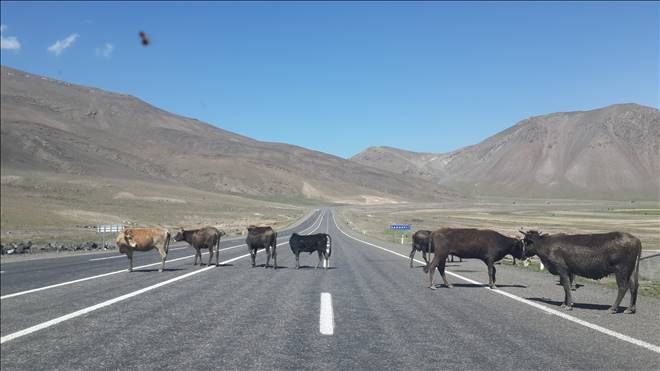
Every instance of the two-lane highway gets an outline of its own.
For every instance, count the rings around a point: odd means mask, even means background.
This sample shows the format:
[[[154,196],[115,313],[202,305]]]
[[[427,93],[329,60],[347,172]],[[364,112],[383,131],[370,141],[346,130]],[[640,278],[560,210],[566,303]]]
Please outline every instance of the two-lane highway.
[[[137,368],[198,369],[211,367],[225,369],[317,369],[551,369],[566,368],[589,369],[659,369],[658,301],[641,296],[637,315],[609,315],[601,307],[613,301],[613,290],[587,285],[576,291],[577,308],[563,317],[554,313],[563,294],[555,279],[547,274],[524,271],[502,265],[498,266],[498,291],[481,287],[487,272],[482,262],[468,261],[447,266],[456,276],[449,277],[457,286],[451,289],[428,290],[421,268],[408,268],[409,247],[371,240],[348,229],[337,211],[321,210],[294,229],[306,233],[328,232],[334,239],[330,270],[315,269],[317,254],[301,255],[302,270],[294,270],[295,259],[284,238],[278,239],[278,270],[251,267],[245,247],[223,252],[221,260],[230,262],[221,267],[192,267],[192,257],[166,264],[171,270],[160,274],[156,271],[117,274],[2,300],[2,337],[105,303],[93,310],[3,342],[1,367],[5,369]],[[258,264],[265,263],[265,255],[259,254]]]

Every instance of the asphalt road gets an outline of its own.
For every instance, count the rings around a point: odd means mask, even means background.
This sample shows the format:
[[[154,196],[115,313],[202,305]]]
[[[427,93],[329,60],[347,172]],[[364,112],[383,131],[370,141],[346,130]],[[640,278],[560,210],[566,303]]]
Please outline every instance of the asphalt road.
[[[421,268],[408,268],[409,247],[371,240],[352,231],[339,219],[339,212],[325,209],[309,216],[301,224],[279,234],[278,261],[280,269],[251,268],[247,250],[240,240],[224,240],[222,248],[237,246],[221,252],[222,267],[192,266],[192,248],[172,251],[163,273],[157,273],[158,254],[144,252],[134,266],[155,264],[127,274],[125,258],[94,260],[89,256],[3,264],[1,312],[1,369],[204,369],[496,369],[660,369],[660,301],[639,296],[637,315],[609,314],[605,311],[614,299],[616,291],[595,285],[583,285],[575,293],[576,309],[566,313],[557,308],[564,292],[550,274],[526,271],[502,264],[498,265],[498,290],[487,289],[480,283],[487,282],[485,265],[475,260],[447,264],[453,289],[429,290]],[[294,270],[295,259],[286,242],[291,230],[307,233],[328,232],[334,239],[330,270],[316,269],[317,255],[301,255],[302,270]],[[107,273],[111,274],[32,292],[50,285],[93,277]],[[263,265],[266,255],[260,252],[256,263]]]

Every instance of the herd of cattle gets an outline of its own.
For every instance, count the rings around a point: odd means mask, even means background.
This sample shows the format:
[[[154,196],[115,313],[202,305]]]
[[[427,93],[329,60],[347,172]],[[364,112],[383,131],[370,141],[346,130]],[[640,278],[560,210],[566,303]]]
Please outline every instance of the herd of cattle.
[[[520,239],[505,236],[495,231],[457,228],[443,228],[435,231],[421,230],[414,233],[410,259],[411,267],[415,251],[421,251],[426,264],[423,270],[429,274],[429,287],[434,289],[434,273],[437,268],[446,286],[451,287],[445,275],[445,261],[450,254],[458,257],[482,260],[488,266],[489,287],[495,289],[496,271],[494,263],[502,259],[509,254],[515,259],[525,259],[536,255],[552,274],[559,275],[565,294],[562,309],[571,310],[573,305],[571,291],[575,290],[574,279],[576,275],[598,280],[610,274],[615,274],[618,288],[618,293],[613,305],[609,309],[610,313],[618,313],[619,305],[627,291],[630,290],[630,304],[624,313],[635,313],[637,295],[639,284],[639,262],[641,255],[641,241],[628,233],[616,232],[593,234],[557,234],[551,235],[532,230],[521,232],[524,236]],[[432,252],[434,257],[430,258]]]
[[[226,233],[214,227],[208,227],[186,230],[179,228],[173,236],[167,228],[127,228],[118,234],[115,241],[120,253],[127,255],[129,262],[128,272],[133,271],[133,251],[147,251],[155,249],[161,254],[161,266],[158,271],[163,272],[171,238],[177,241],[186,241],[196,252],[193,265],[197,265],[197,259],[202,265],[202,249],[208,249],[209,253],[208,265],[211,265],[214,254],[213,250],[215,246],[216,266],[219,266],[219,247],[221,238]],[[248,231],[246,241],[251,257],[252,268],[256,266],[256,257],[257,251],[262,249],[266,251],[267,255],[265,267],[270,267],[270,260],[273,259],[273,268],[277,270],[277,232],[269,226],[256,226],[252,225],[247,228]],[[319,257],[319,261],[316,268],[323,262],[325,268],[328,269],[331,252],[331,237],[327,234],[322,233],[310,235],[299,235],[293,232],[289,241],[290,248],[296,257],[296,270],[299,266],[299,253],[304,252],[312,253],[316,251]]]
[[[638,288],[639,262],[641,255],[641,241],[630,234],[618,232],[574,235],[562,234],[548,235],[532,230],[524,232],[521,239],[505,236],[495,231],[459,228],[444,228],[433,231],[421,230],[414,232],[410,257],[411,268],[415,252],[421,250],[425,263],[424,272],[429,273],[429,287],[435,290],[434,273],[438,270],[446,287],[451,287],[445,275],[445,262],[449,256],[481,260],[488,266],[489,288],[495,288],[496,276],[495,263],[508,255],[522,260],[536,255],[552,274],[559,275],[566,296],[561,307],[567,310],[572,309],[573,303],[571,291],[575,290],[574,279],[576,275],[598,280],[610,274],[615,274],[618,288],[617,298],[608,311],[616,313],[626,292],[630,289],[630,305],[624,313],[635,313]],[[170,240],[185,241],[196,250],[194,265],[202,262],[201,249],[209,249],[208,265],[211,265],[215,246],[216,266],[219,266],[219,249],[220,239],[225,233],[211,226],[199,229],[189,230],[179,229],[172,237],[168,230],[163,228],[128,228],[118,234],[116,243],[120,253],[126,254],[129,260],[129,272],[133,267],[132,256],[134,251],[158,250],[161,256],[161,273],[164,268]],[[277,270],[277,232],[268,226],[248,226],[246,242],[251,256],[251,263],[254,268],[257,251],[263,249],[267,255],[264,267],[269,268],[272,257],[273,268]],[[322,263],[328,269],[331,252],[331,237],[327,234],[299,235],[293,232],[288,243],[296,259],[296,269],[300,268],[299,257],[300,252],[318,253],[319,261],[316,268]]]

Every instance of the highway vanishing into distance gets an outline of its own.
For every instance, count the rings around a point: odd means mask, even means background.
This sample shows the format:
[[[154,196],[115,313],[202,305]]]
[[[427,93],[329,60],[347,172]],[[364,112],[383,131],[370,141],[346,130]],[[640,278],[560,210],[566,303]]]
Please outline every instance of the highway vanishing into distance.
[[[448,262],[449,279],[456,287],[429,290],[420,262],[412,270],[407,262],[410,247],[373,240],[347,228],[337,209],[320,209],[310,214],[293,227],[278,232],[278,270],[264,269],[265,254],[261,251],[256,260],[261,267],[251,268],[247,249],[242,238],[221,241],[221,267],[192,266],[194,250],[180,243],[171,245],[165,272],[158,273],[159,256],[156,252],[136,253],[134,273],[126,273],[127,259],[114,253],[7,262],[1,265],[1,369],[206,369],[511,369],[660,369],[660,300],[639,296],[637,315],[606,313],[615,296],[614,289],[588,284],[575,291],[575,310],[567,312],[558,309],[564,294],[555,277],[546,273],[522,270],[503,263],[498,265],[497,290],[488,289],[486,267],[481,261]],[[305,234],[323,232],[332,235],[333,249],[329,269],[314,269],[318,255],[301,254],[302,269],[295,270],[295,259],[287,243],[291,232]]]

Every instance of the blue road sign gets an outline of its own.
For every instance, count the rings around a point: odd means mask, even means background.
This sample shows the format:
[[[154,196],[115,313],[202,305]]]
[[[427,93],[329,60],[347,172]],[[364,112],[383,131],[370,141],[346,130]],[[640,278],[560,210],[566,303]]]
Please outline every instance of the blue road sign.
[[[411,230],[412,228],[413,227],[409,224],[390,224],[390,230]]]

